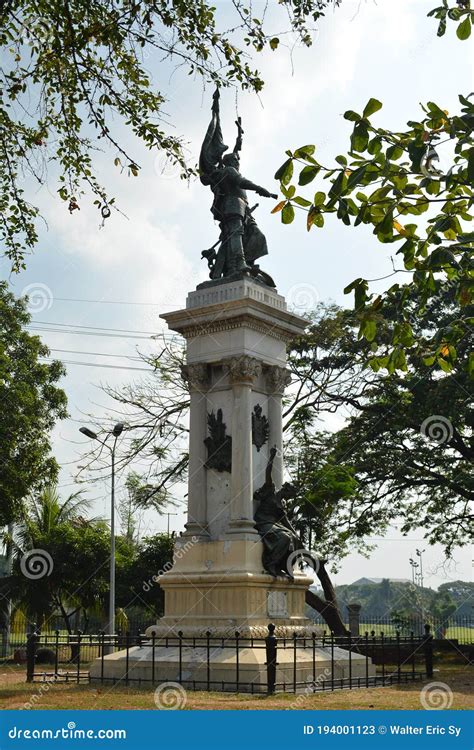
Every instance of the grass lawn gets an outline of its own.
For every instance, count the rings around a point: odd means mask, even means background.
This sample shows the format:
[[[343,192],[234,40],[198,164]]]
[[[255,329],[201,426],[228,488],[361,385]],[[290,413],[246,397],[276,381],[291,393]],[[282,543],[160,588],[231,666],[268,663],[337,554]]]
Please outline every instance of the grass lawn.
[[[210,710],[217,709],[237,710],[288,709],[422,709],[420,702],[420,692],[423,686],[432,682],[444,682],[453,692],[452,709],[474,709],[472,670],[466,665],[440,665],[432,680],[393,687],[337,691],[332,693],[300,695],[282,694],[275,696],[254,696],[243,694],[231,694],[196,692],[187,692],[186,709]],[[52,685],[41,683],[25,684],[25,668],[3,665],[0,669],[0,708],[5,709],[22,709],[36,694],[35,709],[156,709],[154,701],[154,689],[113,686],[63,684]]]

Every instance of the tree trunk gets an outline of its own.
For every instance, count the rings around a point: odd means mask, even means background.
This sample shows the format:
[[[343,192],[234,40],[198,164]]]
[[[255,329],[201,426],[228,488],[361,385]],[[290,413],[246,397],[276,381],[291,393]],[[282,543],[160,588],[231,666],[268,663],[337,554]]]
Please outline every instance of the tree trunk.
[[[307,604],[322,616],[335,636],[348,636],[349,633],[344,624],[338,606],[334,588],[329,576],[325,568],[326,560],[319,560],[319,566],[317,571],[317,575],[323,589],[325,599],[323,599],[313,592],[307,589],[305,599]]]

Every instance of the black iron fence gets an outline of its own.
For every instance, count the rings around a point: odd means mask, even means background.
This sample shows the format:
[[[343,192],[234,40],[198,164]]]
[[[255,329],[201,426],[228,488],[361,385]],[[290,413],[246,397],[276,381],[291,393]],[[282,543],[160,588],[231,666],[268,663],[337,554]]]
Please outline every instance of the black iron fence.
[[[408,635],[412,632],[417,636],[421,636],[424,631],[424,626],[428,621],[435,640],[453,641],[461,645],[474,645],[474,616],[457,616],[446,618],[435,618],[430,616],[406,617],[372,616],[361,612],[360,621],[360,633],[374,632],[379,636],[382,632],[386,636],[395,636],[397,631],[404,635]],[[325,621],[320,617],[316,615],[312,619],[315,625],[327,627]]]
[[[158,685],[164,682],[175,682],[190,690],[266,693],[285,692],[302,693],[383,686],[411,682],[433,676],[433,637],[427,624],[423,636],[397,634],[393,636],[369,634],[357,637],[337,637],[332,634],[320,636],[315,633],[309,636],[275,637],[274,626],[270,625],[267,638],[245,637],[236,632],[233,637],[216,637],[209,632],[205,636],[189,638],[180,633],[176,636],[163,637],[126,634],[68,635],[32,632],[26,640],[26,672],[28,682],[93,682],[140,686]],[[265,651],[260,662],[264,665],[263,675],[249,682],[243,659],[248,648]],[[227,670],[225,681],[221,678],[215,657],[217,653],[232,658],[232,674]],[[107,656],[118,651],[122,651],[121,674],[110,670]],[[191,649],[194,663],[199,667],[191,679],[188,667]],[[163,654],[169,654],[174,666],[163,667]]]

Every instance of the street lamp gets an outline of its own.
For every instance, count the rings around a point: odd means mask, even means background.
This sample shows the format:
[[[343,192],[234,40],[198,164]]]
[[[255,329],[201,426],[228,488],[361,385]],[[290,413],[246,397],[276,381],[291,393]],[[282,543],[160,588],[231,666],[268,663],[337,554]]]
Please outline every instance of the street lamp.
[[[418,563],[416,563],[411,557],[409,561],[412,569],[412,584],[416,584],[417,573]]]
[[[79,431],[90,439],[96,440],[111,451],[111,511],[110,516],[111,538],[110,567],[109,613],[109,618],[107,630],[112,637],[115,633],[115,450],[118,437],[122,434],[124,427],[124,423],[118,422],[104,440],[100,439],[97,434],[87,427],[80,427]],[[112,435],[115,439],[112,447],[106,442],[109,435]]]
[[[423,587],[423,571],[422,560],[422,556],[425,551],[425,549],[422,550],[416,549],[416,554],[420,561],[420,584],[422,589]]]

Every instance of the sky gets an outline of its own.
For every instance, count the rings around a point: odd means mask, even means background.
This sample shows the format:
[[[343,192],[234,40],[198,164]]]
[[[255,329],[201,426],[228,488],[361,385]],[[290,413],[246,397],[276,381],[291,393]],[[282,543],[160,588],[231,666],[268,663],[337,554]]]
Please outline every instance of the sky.
[[[47,223],[40,225],[40,241],[24,272],[10,276],[7,261],[0,261],[0,273],[17,295],[28,293],[33,321],[55,357],[71,363],[61,384],[68,396],[70,417],[54,429],[53,450],[61,465],[60,490],[65,495],[77,489],[73,479],[89,444],[77,430],[90,414],[98,424],[115,406],[100,388],[105,384],[118,387],[147,375],[128,368],[145,366],[131,357],[157,350],[151,335],[166,330],[159,314],[184,307],[186,294],[207,278],[206,263],[200,260],[201,251],[214,243],[218,234],[210,213],[210,192],[196,180],[186,183],[160,153],[148,152],[118,124],[121,139],[141,167],[139,177],[128,177],[113,166],[114,152],[98,153],[93,163],[103,183],[110,188],[125,216],[114,212],[102,227],[95,208],[84,198],[73,215],[57,196],[54,175],[42,189],[28,183]],[[264,52],[257,61],[266,84],[260,96],[229,90],[221,94],[221,116],[225,142],[234,144],[236,114],[240,114],[245,132],[240,169],[247,178],[277,193],[274,173],[285,158],[286,149],[313,143],[323,164],[347,150],[351,124],[342,119],[345,109],[361,110],[371,96],[385,103],[374,122],[392,129],[403,128],[409,119],[422,119],[419,103],[433,100],[450,112],[457,110],[457,93],[469,93],[473,87],[472,46],[458,41],[452,27],[444,38],[436,38],[436,22],[425,17],[436,0],[344,0],[340,9],[330,10],[318,26],[312,48],[281,46],[277,53]],[[367,227],[349,228],[329,220],[324,229],[307,233],[302,218],[287,228],[270,212],[275,202],[260,198],[256,217],[269,242],[269,256],[261,263],[296,312],[304,313],[321,299],[348,306],[352,302],[342,291],[355,277],[378,278],[392,272],[390,249],[377,242]],[[409,560],[417,547],[424,550],[425,585],[436,586],[450,579],[470,579],[470,549],[457,550],[451,563],[445,564],[440,546],[428,547],[421,533],[402,538],[395,526],[384,539],[369,540],[377,545],[368,560],[357,553],[345,559],[335,577],[336,584],[348,583],[362,576],[412,578]],[[175,133],[184,137],[189,161],[195,164],[209,119],[212,89],[150,54],[145,62],[160,90],[168,97],[164,112]],[[109,517],[108,484],[96,484],[86,490],[96,514]],[[142,528],[144,534],[166,529],[167,518],[148,512]],[[181,531],[185,520],[183,497],[169,520],[171,530]],[[268,20],[277,32],[284,24],[280,9],[270,1]],[[215,3],[224,22],[229,12],[226,1]],[[386,282],[375,282],[371,288],[377,292]]]

